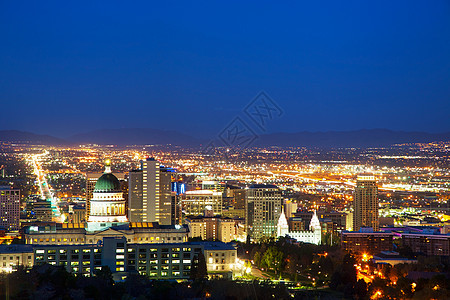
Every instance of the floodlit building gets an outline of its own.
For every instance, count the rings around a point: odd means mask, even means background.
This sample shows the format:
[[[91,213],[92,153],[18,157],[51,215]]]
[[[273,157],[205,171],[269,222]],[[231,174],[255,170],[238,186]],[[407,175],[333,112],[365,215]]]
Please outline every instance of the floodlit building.
[[[112,174],[110,162],[108,159],[105,164],[105,172],[97,181],[95,185],[92,198],[90,201],[90,211],[88,219],[88,225],[87,229],[90,231],[94,231],[113,226],[125,223],[128,221],[126,216],[125,201],[119,180],[116,176]]]
[[[285,215],[283,210],[279,218],[277,225],[277,237],[281,237],[288,236],[300,242],[316,244],[317,245],[321,244],[321,240],[322,234],[321,225],[317,216],[316,211],[314,211],[313,216],[310,222],[309,229],[310,230],[296,231],[289,230],[289,226]]]
[[[379,227],[378,214],[378,192],[377,183],[374,176],[371,174],[363,174],[359,175],[358,174],[356,187],[354,193],[354,199],[353,203],[354,208],[353,219],[353,230],[358,231],[362,227],[372,227],[374,231],[378,231]]]
[[[86,215],[85,219],[87,220],[89,216],[90,210],[90,200],[91,200],[93,196],[93,192],[98,179],[105,173],[86,173],[86,206],[85,204]],[[121,184],[125,181],[125,174],[123,173],[116,173],[115,175]]]

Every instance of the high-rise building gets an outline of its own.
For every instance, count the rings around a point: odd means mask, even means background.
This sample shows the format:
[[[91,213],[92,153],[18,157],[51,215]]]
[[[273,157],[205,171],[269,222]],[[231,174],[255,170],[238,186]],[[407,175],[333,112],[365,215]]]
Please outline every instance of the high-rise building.
[[[246,223],[247,233],[252,239],[257,240],[264,237],[275,237],[277,233],[277,226],[279,218],[281,214],[282,199],[282,192],[277,186],[273,185],[254,184],[250,186],[246,193]]]
[[[159,223],[162,225],[171,225],[175,223],[176,197],[172,197],[172,189],[171,185],[172,179],[172,174],[174,173],[174,169],[163,167],[165,166],[160,166],[160,180],[159,189],[160,193],[159,214]]]
[[[371,227],[374,231],[378,231],[379,227],[378,214],[378,198],[377,196],[378,192],[377,183],[374,176],[371,174],[363,174],[359,175],[358,174],[356,187],[354,193],[354,198],[353,205],[354,203],[353,223],[353,230],[358,231],[362,227]]]
[[[157,222],[163,225],[172,225],[177,224],[176,218],[177,199],[176,195],[172,195],[172,177],[174,169],[164,167],[158,161],[153,158],[148,158],[144,161],[141,161],[141,168],[137,170],[133,170],[129,173],[128,184],[129,199],[128,204],[129,210],[128,214],[131,222]]]
[[[128,182],[129,186],[128,203],[128,218],[130,222],[142,222],[144,213],[143,206],[143,173],[142,169],[138,170],[133,170],[129,172]]]
[[[19,211],[20,203],[20,191],[16,189],[12,189],[8,186],[4,187],[0,187],[0,226],[4,227],[6,230],[10,231],[19,230],[20,210]]]

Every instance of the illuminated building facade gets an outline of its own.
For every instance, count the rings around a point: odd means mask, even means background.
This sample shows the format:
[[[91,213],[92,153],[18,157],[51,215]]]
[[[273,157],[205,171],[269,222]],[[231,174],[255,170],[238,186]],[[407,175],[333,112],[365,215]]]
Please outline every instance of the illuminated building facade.
[[[235,248],[222,242],[202,242],[155,244],[142,244],[130,243],[124,238],[117,238],[109,237],[104,239],[104,244],[74,245],[34,245],[32,254],[35,266],[46,263],[53,265],[63,265],[68,272],[86,276],[91,276],[103,266],[108,266],[112,272],[114,280],[121,280],[131,272],[137,272],[141,275],[145,275],[153,279],[189,279],[193,261],[198,259],[200,252],[205,256],[208,275],[215,278],[231,278],[236,268],[237,253]]]
[[[33,249],[31,245],[24,245],[18,244],[16,245],[0,245],[0,271],[8,273],[14,271],[18,270],[18,266],[32,267],[34,262],[34,258]]]
[[[93,192],[98,179],[104,174],[102,173],[86,173],[86,217],[85,219],[87,220],[89,216],[90,210],[90,202],[93,196]],[[125,174],[123,173],[116,173],[115,175],[121,183],[121,186],[123,186],[123,182],[125,181]]]
[[[195,190],[191,191],[187,191],[182,201],[182,208],[186,216],[190,215],[195,216],[203,214],[205,210],[212,210],[215,214],[222,215],[222,197],[223,193],[221,192],[210,190]]]
[[[7,231],[14,231],[19,230],[20,224],[19,225],[20,217],[20,190],[15,189],[11,189],[7,186],[5,187],[0,187],[0,226],[4,227]]]
[[[141,168],[137,170],[132,170],[129,174],[128,188],[129,192],[128,204],[130,221],[135,222],[158,222],[163,225],[174,225],[178,223],[177,212],[177,198],[175,193],[172,193],[172,175],[176,170],[164,167],[158,161],[153,158],[148,158],[144,161],[141,161]]]
[[[235,221],[229,218],[217,216],[211,211],[206,210],[204,216],[189,217],[185,218],[189,228],[189,237],[200,237],[204,240],[218,240],[224,242],[230,242],[235,239]]]
[[[317,216],[316,211],[314,211],[313,216],[310,222],[309,229],[308,231],[290,231],[288,223],[285,215],[283,210],[279,218],[277,225],[277,237],[281,237],[288,236],[294,239],[299,242],[316,244],[317,245],[321,244],[321,240],[322,234],[321,225]]]
[[[394,233],[386,232],[375,232],[370,228],[362,228],[358,231],[343,231],[341,234],[341,245],[343,249],[349,252],[358,253],[362,254],[363,253],[374,254],[378,253],[382,251],[393,251],[393,239]]]
[[[354,207],[353,220],[353,230],[358,231],[362,227],[371,227],[374,231],[378,231],[379,227],[378,212],[378,192],[377,183],[374,176],[371,174],[363,174],[359,175],[358,174],[356,187],[354,193],[354,199],[353,203]]]
[[[97,181],[95,185],[92,198],[90,201],[90,213],[88,219],[88,230],[93,231],[117,225],[128,221],[126,216],[125,201],[120,183],[117,177],[112,174],[111,171],[110,160],[107,160],[105,164],[105,172]]]
[[[282,200],[283,200],[281,191],[277,186],[273,185],[254,184],[249,187],[246,192],[246,218],[245,218],[248,235],[254,240],[258,240],[265,237],[275,237],[277,233],[277,225],[281,214]]]

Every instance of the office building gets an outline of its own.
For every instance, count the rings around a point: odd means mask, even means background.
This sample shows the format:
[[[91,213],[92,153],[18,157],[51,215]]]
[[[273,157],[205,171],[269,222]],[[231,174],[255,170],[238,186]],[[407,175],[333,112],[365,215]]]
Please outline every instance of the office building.
[[[228,204],[236,209],[240,209],[244,210],[245,208],[245,200],[246,190],[238,187],[232,186],[228,186],[225,191],[226,196],[231,198],[231,203]]]
[[[349,252],[357,253],[361,254],[365,253],[370,254],[374,254],[379,253],[383,251],[393,251],[393,239],[394,233],[388,232],[375,232],[370,228],[362,228],[358,231],[343,231],[341,234],[341,245],[343,249]]]
[[[53,215],[51,202],[46,200],[39,200],[33,203],[33,210],[35,217],[37,221],[46,222],[50,222],[52,221],[52,217]]]
[[[18,270],[19,266],[22,266],[31,268],[34,263],[34,258],[33,249],[32,245],[24,245],[20,244],[14,245],[6,245],[2,244],[0,247],[0,272],[9,273]]]
[[[222,192],[215,191],[211,190],[194,190],[192,191],[187,191],[184,197],[181,201],[182,205],[182,210],[186,216],[195,216],[203,214],[206,209],[214,211],[215,214],[222,215]]]
[[[128,201],[128,218],[130,222],[142,222],[144,217],[143,202],[143,174],[142,170],[133,170],[129,172],[128,182],[129,186],[128,192],[129,190]]]
[[[374,231],[378,231],[379,227],[378,212],[378,192],[377,183],[374,176],[371,174],[363,174],[358,176],[356,186],[354,193],[354,199],[353,204],[354,208],[353,219],[353,230],[358,231],[362,227],[371,227]]]
[[[422,232],[405,232],[401,233],[402,242],[401,242],[403,247],[407,246],[410,247],[413,252],[416,253],[429,256],[450,256],[450,234],[441,234],[425,230]]]
[[[321,223],[332,223],[336,233],[346,230],[346,222],[347,214],[342,212],[330,211],[332,212],[321,211],[317,211],[317,216]],[[299,228],[308,228],[314,213],[309,211],[299,211],[294,213],[294,217],[288,218],[289,222],[289,226],[291,230],[303,230]],[[303,222],[303,225],[299,224]]]
[[[224,192],[225,188],[225,183],[217,181],[203,181],[202,184],[202,190],[212,190],[222,192]]]
[[[225,278],[232,279],[233,273],[236,269],[236,260],[237,256],[236,249],[230,245],[220,242],[200,242],[157,244],[142,244],[130,243],[124,238],[118,238],[106,237],[103,244],[75,245],[34,245],[32,254],[35,266],[46,263],[53,265],[62,265],[70,272],[86,276],[92,276],[96,270],[100,270],[102,266],[108,266],[112,272],[114,280],[123,280],[128,274],[137,272],[152,279],[175,279],[180,280],[189,279],[193,261],[197,260],[201,252],[205,258],[208,275],[213,278]]]
[[[20,217],[20,191],[16,189],[12,189],[8,186],[0,187],[0,226],[4,228],[9,231],[14,231],[19,230],[20,224],[19,225]]]
[[[235,221],[229,218],[217,216],[214,215],[213,211],[209,210],[206,210],[203,216],[191,216],[186,218],[186,222],[189,228],[189,237],[199,237],[205,240],[212,241],[216,241],[229,242],[235,239]]]
[[[129,209],[128,215],[131,222],[157,222],[163,225],[173,225],[177,224],[177,217],[178,213],[177,198],[172,192],[172,176],[176,170],[162,166],[158,161],[153,158],[148,158],[141,162],[141,168],[137,170],[132,170],[129,174],[129,183],[128,187],[129,191],[128,205]]]
[[[85,218],[86,214],[85,211],[86,211],[84,206],[76,205],[70,205],[67,212],[67,222],[70,223],[82,223],[86,221]]]
[[[282,192],[277,186],[273,185],[254,184],[249,187],[246,192],[246,220],[247,234],[254,240],[258,240],[265,237],[276,237],[277,233],[277,226],[279,218],[281,214],[282,198]]]

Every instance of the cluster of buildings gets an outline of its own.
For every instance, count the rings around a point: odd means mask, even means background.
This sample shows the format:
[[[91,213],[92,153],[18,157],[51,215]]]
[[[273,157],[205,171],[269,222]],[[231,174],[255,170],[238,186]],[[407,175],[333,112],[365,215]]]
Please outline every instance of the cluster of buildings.
[[[20,265],[31,266],[44,263],[65,266],[68,271],[88,276],[103,266],[108,266],[114,273],[115,278],[119,279],[133,272],[160,279],[189,279],[191,269],[202,254],[205,258],[209,276],[230,278],[238,269],[236,248],[232,245],[234,240],[247,241],[259,241],[272,237],[287,237],[298,242],[317,244],[327,243],[340,240],[343,248],[349,252],[375,254],[383,253],[385,259],[394,252],[394,239],[401,239],[400,245],[427,255],[450,255],[450,235],[442,234],[438,230],[406,229],[379,227],[378,183],[372,174],[358,175],[353,197],[353,212],[349,215],[343,212],[314,210],[306,211],[298,209],[297,203],[286,199],[281,189],[273,184],[253,184],[244,188],[213,181],[204,181],[199,185],[186,189],[185,184],[175,180],[176,171],[163,165],[151,157],[140,162],[140,167],[125,174],[112,174],[110,160],[106,161],[104,173],[88,173],[86,177],[86,205],[69,205],[65,214],[65,223],[54,222],[53,206],[47,201],[35,201],[34,206],[35,216],[38,221],[19,228],[20,191],[0,187],[0,226],[9,231],[17,231],[21,229],[26,245],[0,246],[0,270],[9,271]]]
[[[341,236],[341,242],[343,249],[350,252],[362,254],[377,255],[386,256],[386,253],[392,253],[399,247],[406,249],[410,249],[412,253],[417,253],[429,256],[450,256],[450,234],[443,231],[441,227],[420,226],[398,227],[379,227],[378,208],[378,191],[375,178],[369,174],[364,174],[357,177],[357,183],[354,194],[353,231],[342,231]],[[394,256],[393,261],[402,261],[402,259]],[[379,256],[378,261],[383,261]]]
[[[65,266],[68,271],[88,276],[106,264],[118,276],[125,276],[130,272],[137,272],[154,278],[187,279],[192,265],[201,253],[205,258],[209,276],[230,277],[236,270],[236,249],[231,242],[237,239],[246,240],[247,236],[253,240],[287,235],[303,242],[320,243],[320,224],[316,215],[312,218],[310,230],[290,230],[284,213],[282,192],[277,186],[254,184],[245,189],[235,187],[227,188],[221,183],[204,181],[201,189],[185,190],[172,181],[175,170],[163,166],[153,158],[142,161],[139,169],[130,171],[128,177],[123,174],[114,175],[111,171],[111,163],[107,159],[104,173],[86,175],[86,202],[84,206],[74,205],[69,206],[64,223],[54,222],[53,206],[43,207],[38,222],[29,223],[21,229],[25,245],[2,247],[0,261],[5,260],[1,270],[11,270],[20,265],[30,266],[45,263]],[[5,190],[1,192],[3,206],[14,204],[17,219],[9,219],[12,208],[0,210],[9,230],[19,230],[19,218],[20,195],[16,190]]]

